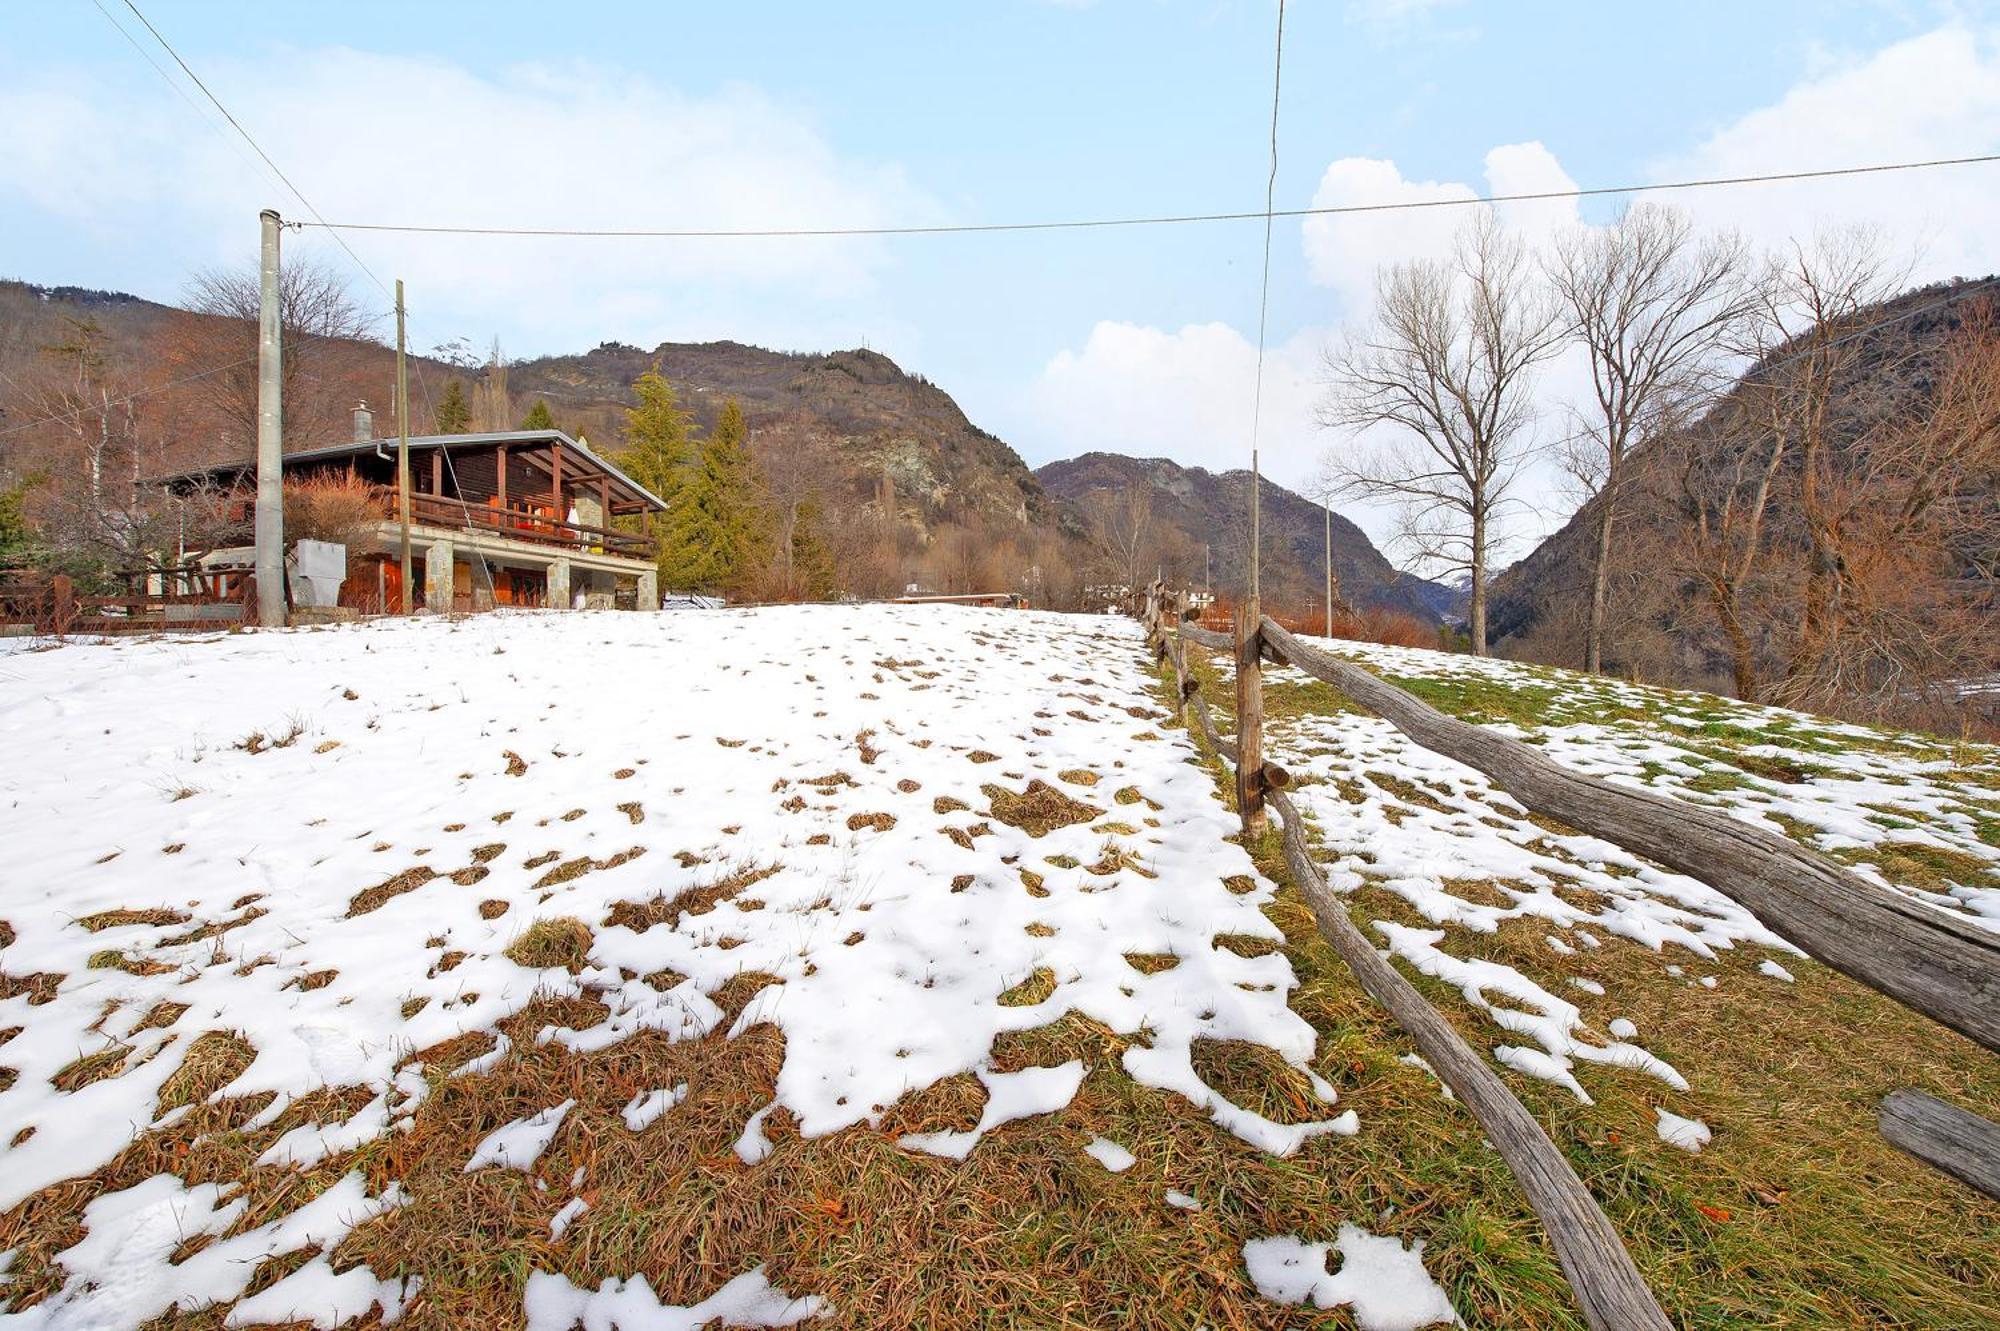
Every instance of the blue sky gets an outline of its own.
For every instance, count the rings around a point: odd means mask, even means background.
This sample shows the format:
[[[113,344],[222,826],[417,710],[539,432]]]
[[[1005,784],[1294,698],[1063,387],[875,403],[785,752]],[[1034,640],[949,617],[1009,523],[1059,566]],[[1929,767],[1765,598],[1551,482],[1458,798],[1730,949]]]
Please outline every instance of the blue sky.
[[[1262,201],[1274,3],[1246,0],[848,4],[203,3],[139,0],[146,13],[328,217],[351,220],[657,226],[973,221],[1256,208]],[[1289,8],[1278,199],[1281,206],[1572,182],[1590,185],[2000,150],[2000,16],[1991,5],[1842,0],[1627,5],[1433,0],[1298,0]],[[355,234],[350,242],[375,274],[409,280],[416,342],[499,337],[512,354],[578,349],[599,341],[725,338],[810,350],[866,342],[942,385],[1033,463],[1101,446],[1226,467],[1243,459],[1260,227],[1241,223],[1129,231],[848,241],[470,241]],[[172,300],[194,268],[250,258],[259,206],[304,211],[146,64],[88,0],[38,0],[0,10],[0,205],[10,222],[0,272],[30,280],[109,286]],[[1377,263],[1434,250],[1448,224],[1405,218],[1362,225],[1280,223],[1272,269],[1270,470],[1303,482],[1331,442],[1310,423],[1318,347],[1366,314],[1365,280]],[[1830,222],[1871,221],[1927,277],[2000,268],[1990,240],[2000,169],[1988,165],[1925,180],[1881,179],[1684,196],[1696,218],[1770,244]],[[1579,217],[1561,206],[1510,217],[1537,235]],[[1538,524],[1559,518],[1562,504],[1545,479]],[[129,32],[148,41],[120,0],[103,1]],[[320,237],[287,242],[347,262]],[[370,278],[356,274],[356,294],[386,307]]]

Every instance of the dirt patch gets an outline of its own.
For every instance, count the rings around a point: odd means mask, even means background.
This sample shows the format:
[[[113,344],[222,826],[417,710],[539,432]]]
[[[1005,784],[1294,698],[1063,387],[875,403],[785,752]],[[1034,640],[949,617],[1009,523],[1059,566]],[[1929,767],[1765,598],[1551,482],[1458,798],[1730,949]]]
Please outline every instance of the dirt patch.
[[[847,826],[850,831],[857,831],[866,828],[885,833],[897,824],[894,816],[884,812],[872,813],[858,813],[850,816],[847,821]]]
[[[942,816],[955,812],[967,810],[971,807],[964,801],[948,796],[936,796],[933,801],[933,810],[935,815]]]
[[[967,756],[969,761],[976,764],[983,764],[999,761],[999,755],[983,750],[973,750]]]
[[[1134,969],[1149,975],[1172,969],[1179,965],[1181,958],[1173,953],[1145,953],[1129,952],[1123,954],[1124,961]]]
[[[490,899],[481,902],[479,909],[480,918],[491,920],[505,914],[510,908],[509,903],[503,900],[495,899]]]
[[[1096,773],[1087,769],[1067,769],[1058,773],[1059,779],[1067,783],[1087,787],[1093,787],[1100,783],[1101,777]]]
[[[992,816],[1003,823],[1023,829],[1033,837],[1040,837],[1057,828],[1090,821],[1104,814],[1104,809],[1073,799],[1040,779],[1035,779],[1020,793],[1011,792],[996,784],[982,785],[982,790],[989,800]]]
[[[518,754],[511,750],[503,750],[503,756],[506,760],[505,774],[512,777],[524,776],[528,769],[528,764]]]

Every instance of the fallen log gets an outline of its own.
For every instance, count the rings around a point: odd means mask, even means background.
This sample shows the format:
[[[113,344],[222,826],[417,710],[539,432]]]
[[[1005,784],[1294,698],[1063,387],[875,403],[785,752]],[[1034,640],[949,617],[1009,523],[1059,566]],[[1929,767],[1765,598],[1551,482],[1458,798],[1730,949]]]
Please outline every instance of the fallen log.
[[[1567,769],[1518,741],[1448,716],[1356,665],[1310,647],[1266,617],[1262,633],[1285,659],[1391,723],[1423,747],[1477,769],[1531,811],[1625,847],[1677,872],[1704,881],[1749,910],[1766,927],[1825,964],[1994,1050],[2000,1050],[2000,935],[1863,879],[1809,848],[1713,809],[1622,786]]]
[[[1266,799],[1281,817],[1282,853],[1322,935],[1353,972],[1364,991],[1380,1003],[1411,1038],[1441,1081],[1464,1103],[1521,1184],[1532,1209],[1542,1221],[1588,1324],[1596,1331],[1665,1331],[1670,1325],[1611,1224],[1558,1148],[1488,1064],[1361,934],[1310,858],[1300,814],[1283,789],[1290,777],[1275,783],[1265,776]],[[1173,665],[1183,710],[1191,709],[1208,746],[1234,764],[1237,749],[1220,736],[1186,660],[1185,645],[1178,634],[1165,635],[1165,658]],[[1204,632],[1183,623],[1180,630],[1201,642]],[[1215,646],[1234,648],[1227,635],[1214,634]]]
[[[1611,1224],[1567,1160],[1512,1091],[1429,1002],[1366,939],[1312,862],[1298,809],[1284,793],[1274,790],[1267,797],[1282,820],[1282,851],[1293,878],[1312,911],[1320,933],[1351,970],[1363,989],[1388,1011],[1441,1080],[1467,1106],[1522,1187],[1532,1208],[1541,1220],[1588,1324],[1599,1331],[1666,1331],[1671,1326]]]
[[[1892,1145],[1994,1199],[2000,1200],[2000,1125],[1924,1093],[1902,1088],[1885,1097],[1878,1110],[1878,1130]]]

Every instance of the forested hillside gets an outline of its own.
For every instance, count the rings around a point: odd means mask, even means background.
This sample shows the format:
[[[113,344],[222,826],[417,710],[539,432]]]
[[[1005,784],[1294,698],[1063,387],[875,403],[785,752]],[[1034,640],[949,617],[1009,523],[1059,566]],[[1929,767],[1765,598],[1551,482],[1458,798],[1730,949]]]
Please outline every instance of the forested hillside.
[[[1606,667],[1654,680],[1694,685],[1858,715],[1977,724],[1978,714],[1957,711],[1966,685],[2000,668],[1992,617],[2000,611],[2000,348],[1996,348],[1989,279],[1916,289],[1812,326],[1766,352],[1690,424],[1644,440],[1629,457],[1607,571]],[[1492,632],[1500,651],[1553,665],[1581,663],[1591,552],[1605,505],[1601,492],[1531,554],[1495,579]]]

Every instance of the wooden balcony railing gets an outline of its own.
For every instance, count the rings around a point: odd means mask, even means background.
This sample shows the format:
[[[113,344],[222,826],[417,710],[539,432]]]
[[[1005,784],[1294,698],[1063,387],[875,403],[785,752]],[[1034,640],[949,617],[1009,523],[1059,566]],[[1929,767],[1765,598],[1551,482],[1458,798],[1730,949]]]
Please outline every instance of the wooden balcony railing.
[[[656,548],[653,538],[591,525],[557,520],[534,508],[512,505],[502,508],[494,504],[426,495],[412,495],[411,521],[422,525],[489,533],[510,539],[557,548],[597,552],[644,560],[655,558]],[[393,496],[389,501],[390,517],[395,517]]]

